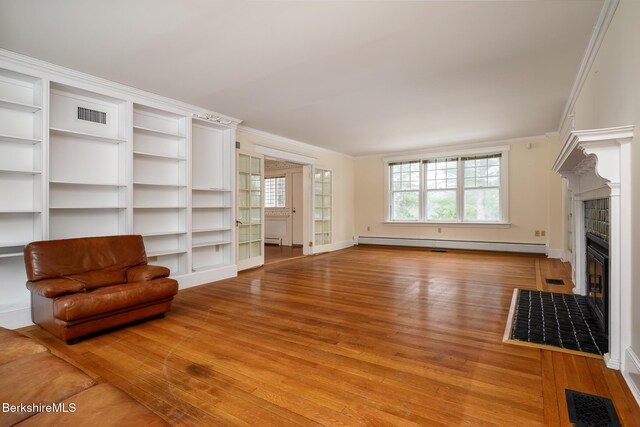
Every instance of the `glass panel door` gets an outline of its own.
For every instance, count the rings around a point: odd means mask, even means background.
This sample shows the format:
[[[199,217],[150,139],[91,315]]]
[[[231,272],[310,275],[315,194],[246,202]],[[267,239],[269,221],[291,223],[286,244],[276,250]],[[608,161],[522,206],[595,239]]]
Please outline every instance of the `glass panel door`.
[[[263,168],[264,158],[260,155],[239,151],[237,158],[237,211],[238,261],[238,271],[259,266],[264,264],[263,242],[264,238],[263,219],[264,215],[263,208]]]
[[[332,240],[331,231],[332,189],[331,170],[315,169],[314,180],[314,196],[315,200],[314,217],[315,236],[314,243],[315,246],[330,244]]]

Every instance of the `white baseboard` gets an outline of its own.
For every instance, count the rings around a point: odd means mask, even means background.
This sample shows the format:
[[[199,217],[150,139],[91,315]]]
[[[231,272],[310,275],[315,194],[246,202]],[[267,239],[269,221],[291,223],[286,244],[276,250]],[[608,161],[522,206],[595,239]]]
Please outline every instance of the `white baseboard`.
[[[547,251],[547,257],[550,258],[563,259],[565,255],[565,251],[562,249],[558,249],[548,248]]]
[[[196,272],[177,277],[176,278],[179,284],[179,289],[185,289],[221,280],[229,278],[236,277],[238,272],[236,264],[206,271]]]
[[[621,366],[621,363],[619,359],[614,359],[610,357],[610,353],[606,353],[605,355],[604,353],[604,360],[605,364],[608,368],[616,370],[620,370]]]
[[[419,247],[446,249],[474,250],[487,251],[512,252],[524,253],[546,254],[547,250],[546,245],[542,244],[519,243],[501,242],[491,242],[473,241],[426,239],[359,236],[357,239],[358,244]]]
[[[32,325],[31,316],[31,312],[30,307],[26,307],[22,308],[18,308],[14,310],[6,311],[0,313],[0,326],[9,329],[15,329]]]
[[[313,254],[317,254],[335,251],[343,249],[354,246],[355,242],[352,240],[345,240],[347,241],[336,242],[331,244],[316,246],[313,247]]]
[[[624,367],[622,374],[636,400],[640,406],[640,359],[630,346],[625,352],[625,360]]]

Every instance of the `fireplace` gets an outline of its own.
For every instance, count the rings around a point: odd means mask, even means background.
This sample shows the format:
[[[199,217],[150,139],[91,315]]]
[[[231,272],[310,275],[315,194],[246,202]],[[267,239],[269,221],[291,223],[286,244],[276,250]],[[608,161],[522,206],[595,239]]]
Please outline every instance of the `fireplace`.
[[[609,301],[609,198],[590,200],[584,202],[586,246],[586,290],[589,303],[596,314],[604,331],[608,331]]]
[[[562,149],[554,165],[554,170],[565,177],[573,205],[573,251],[565,255],[573,264],[575,292],[592,298],[594,309],[608,327],[609,347],[604,359],[608,368],[627,370],[626,365],[631,356],[627,353],[631,340],[631,273],[633,262],[631,255],[631,145],[634,135],[634,126],[622,126],[609,129],[573,130],[568,133]]]
[[[609,282],[609,266],[608,247],[604,247],[605,242],[590,234],[587,234],[587,272],[586,276],[587,280],[587,295],[589,303],[596,314],[604,331],[608,331]]]

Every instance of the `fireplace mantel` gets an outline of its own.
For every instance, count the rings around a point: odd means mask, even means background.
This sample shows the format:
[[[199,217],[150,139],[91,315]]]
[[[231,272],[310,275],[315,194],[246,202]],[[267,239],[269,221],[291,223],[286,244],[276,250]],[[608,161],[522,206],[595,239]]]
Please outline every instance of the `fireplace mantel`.
[[[605,356],[607,367],[614,369],[624,369],[624,352],[630,346],[631,304],[631,214],[630,197],[631,173],[630,144],[633,138],[634,125],[614,128],[574,131],[569,134],[561,151],[552,169],[567,180],[572,196],[574,216],[573,221],[574,251],[573,260],[575,292],[585,295],[586,289],[586,246],[584,222],[584,201],[601,198],[610,198],[610,259],[609,340],[609,352]]]

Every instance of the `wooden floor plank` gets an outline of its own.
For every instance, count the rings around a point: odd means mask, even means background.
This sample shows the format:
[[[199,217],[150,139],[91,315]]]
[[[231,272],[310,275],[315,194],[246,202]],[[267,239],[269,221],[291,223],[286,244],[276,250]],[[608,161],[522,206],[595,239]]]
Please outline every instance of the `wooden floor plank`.
[[[181,291],[174,300],[173,310],[166,318],[142,322],[84,339],[76,346],[67,346],[37,327],[24,332],[48,345],[53,351],[88,372],[98,381],[111,382],[175,425],[568,425],[564,390],[568,387],[612,398],[624,425],[632,427],[639,418],[637,405],[618,373],[607,369],[600,360],[530,348],[511,346],[502,342],[514,288],[571,292],[570,271],[564,263],[538,256],[452,251],[437,253],[422,249],[359,246],[338,252],[277,262],[243,273],[235,278]],[[544,282],[547,277],[562,278],[566,285],[553,286]]]

